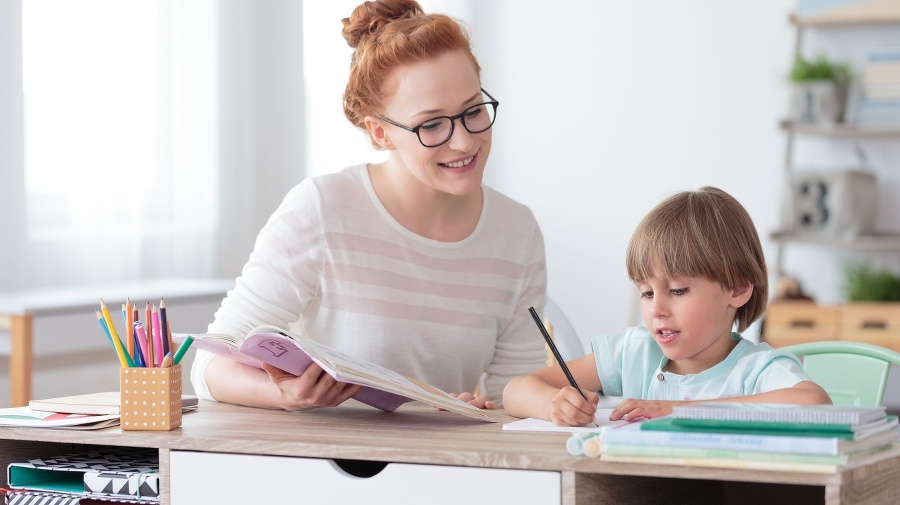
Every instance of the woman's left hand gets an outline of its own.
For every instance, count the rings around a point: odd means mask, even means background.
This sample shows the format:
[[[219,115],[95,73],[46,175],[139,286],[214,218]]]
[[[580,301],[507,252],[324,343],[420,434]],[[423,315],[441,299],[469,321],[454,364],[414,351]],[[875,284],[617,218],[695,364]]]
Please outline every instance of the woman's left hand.
[[[471,405],[481,409],[496,409],[497,405],[486,396],[480,396],[476,398],[472,393],[465,392],[460,394],[451,393],[452,396]]]

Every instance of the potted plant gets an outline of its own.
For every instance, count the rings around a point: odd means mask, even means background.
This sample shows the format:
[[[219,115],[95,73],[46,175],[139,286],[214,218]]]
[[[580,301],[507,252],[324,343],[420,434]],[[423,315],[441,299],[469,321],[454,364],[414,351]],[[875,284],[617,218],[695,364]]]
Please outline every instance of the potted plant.
[[[880,270],[867,263],[845,266],[845,282],[844,287],[847,300],[853,302],[900,302],[900,276],[897,276],[886,270]]]
[[[789,79],[792,85],[791,102],[791,118],[793,122],[814,123],[833,123],[842,122],[852,73],[847,64],[834,62],[821,54],[814,59],[807,59],[798,55],[790,72]]]
[[[866,342],[900,351],[900,276],[865,263],[844,267],[845,282],[844,287],[848,302],[841,307],[841,339]]]

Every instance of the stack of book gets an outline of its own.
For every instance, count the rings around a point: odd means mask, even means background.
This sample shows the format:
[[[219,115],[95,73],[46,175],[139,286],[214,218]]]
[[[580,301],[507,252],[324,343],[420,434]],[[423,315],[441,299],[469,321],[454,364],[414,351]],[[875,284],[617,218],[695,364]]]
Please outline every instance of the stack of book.
[[[900,433],[897,416],[888,416],[883,408],[846,408],[820,405],[810,406],[739,403],[709,403],[675,408],[672,415],[603,431],[600,435],[600,460],[638,463],[821,473],[835,473],[848,466],[881,456],[884,451],[895,449]]]
[[[120,449],[110,448],[97,451],[49,457],[33,458],[26,461],[10,463],[7,468],[7,480],[10,491],[6,497],[6,505],[28,505],[41,504],[64,505],[82,505],[86,503],[123,504],[139,503],[159,504],[159,455],[157,449]]]
[[[862,95],[858,106],[857,121],[860,126],[883,127],[900,127],[900,48],[869,50],[862,71],[861,85]]]

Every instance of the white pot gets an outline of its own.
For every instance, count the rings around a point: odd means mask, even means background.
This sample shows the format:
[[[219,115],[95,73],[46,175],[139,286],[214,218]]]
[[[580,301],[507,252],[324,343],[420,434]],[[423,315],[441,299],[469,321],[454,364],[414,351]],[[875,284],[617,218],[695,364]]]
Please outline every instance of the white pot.
[[[812,123],[834,123],[842,121],[846,99],[846,88],[830,80],[816,80],[792,85],[791,102],[791,118],[793,122]]]

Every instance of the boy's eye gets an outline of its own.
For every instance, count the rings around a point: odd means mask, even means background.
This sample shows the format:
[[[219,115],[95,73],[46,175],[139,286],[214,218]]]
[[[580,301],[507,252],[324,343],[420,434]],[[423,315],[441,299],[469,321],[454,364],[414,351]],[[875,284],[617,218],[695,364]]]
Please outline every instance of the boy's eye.
[[[645,291],[640,293],[641,298],[643,298],[652,299],[653,295],[653,291]]]
[[[687,288],[679,288],[675,289],[670,289],[670,293],[676,296],[680,296],[685,294],[689,291],[688,290]]]

